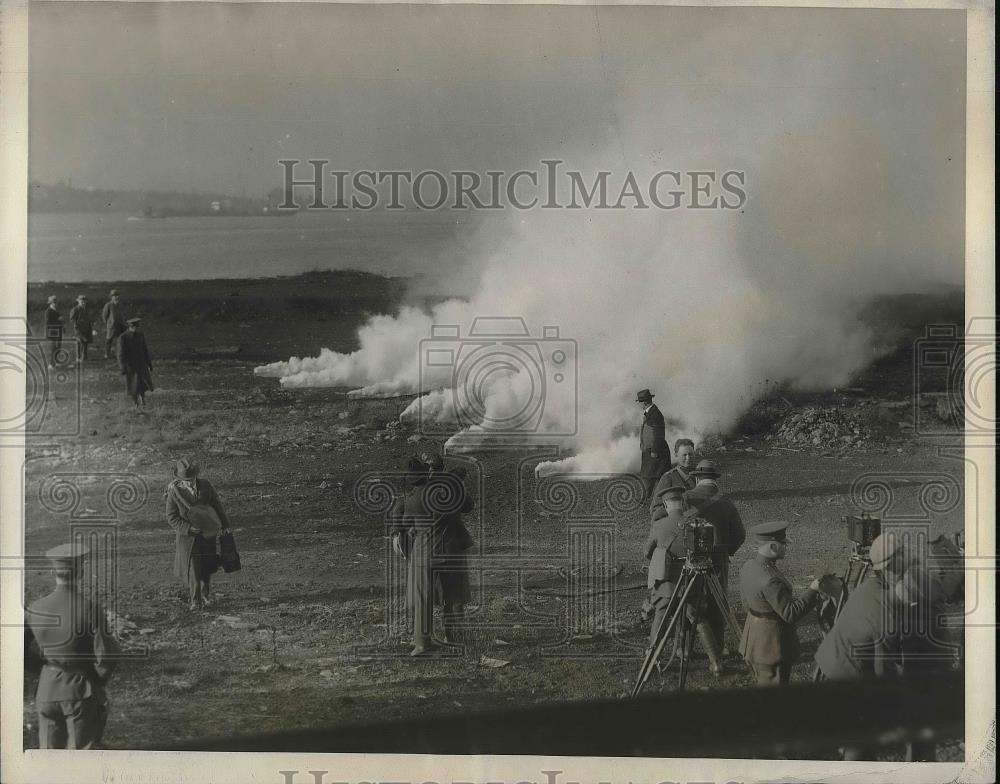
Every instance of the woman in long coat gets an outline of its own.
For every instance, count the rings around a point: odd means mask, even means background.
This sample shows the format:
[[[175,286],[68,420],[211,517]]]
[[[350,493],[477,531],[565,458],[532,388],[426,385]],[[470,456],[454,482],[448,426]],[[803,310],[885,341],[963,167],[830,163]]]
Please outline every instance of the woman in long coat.
[[[151,359],[143,333],[138,330],[140,319],[131,317],[127,323],[128,329],[118,339],[118,358],[121,372],[126,378],[126,390],[137,409],[145,403],[144,394],[154,389],[151,377],[152,368]]]
[[[198,477],[199,468],[192,460],[185,458],[177,462],[174,469],[175,479],[168,484],[165,495],[167,521],[176,534],[174,573],[190,590],[190,610],[197,610],[210,604],[210,577],[217,569],[216,538],[218,533],[227,533],[230,528],[229,519],[214,487],[205,479]],[[210,507],[216,514],[221,526],[220,530],[202,529],[192,524],[192,508],[199,505]]]

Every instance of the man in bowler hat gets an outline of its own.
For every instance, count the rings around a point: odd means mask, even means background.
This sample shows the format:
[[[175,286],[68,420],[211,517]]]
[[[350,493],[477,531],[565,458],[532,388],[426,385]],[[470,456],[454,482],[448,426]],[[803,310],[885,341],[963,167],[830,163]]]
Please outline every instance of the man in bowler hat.
[[[757,552],[741,569],[740,584],[743,602],[748,611],[739,650],[756,675],[758,685],[787,685],[790,679],[791,667],[798,659],[801,653],[795,625],[817,604],[820,579],[815,579],[801,596],[794,598],[791,585],[777,567],[777,561],[785,557],[788,541],[786,535],[787,521],[763,522],[752,528],[751,533],[758,547]]]
[[[640,433],[640,441],[641,459],[640,476],[643,482],[646,500],[650,498],[652,491],[662,474],[669,469],[671,461],[669,447],[665,439],[665,424],[663,415],[653,401],[654,394],[648,389],[638,391],[636,402],[643,407],[643,421]]]
[[[35,700],[38,713],[40,748],[45,749],[94,749],[99,747],[108,716],[106,686],[111,676],[119,646],[107,629],[107,620],[102,606],[84,596],[83,584],[84,559],[88,552],[81,544],[65,544],[49,550],[46,555],[52,565],[57,587],[52,593],[31,603],[26,612],[26,624],[38,646],[42,664]]]

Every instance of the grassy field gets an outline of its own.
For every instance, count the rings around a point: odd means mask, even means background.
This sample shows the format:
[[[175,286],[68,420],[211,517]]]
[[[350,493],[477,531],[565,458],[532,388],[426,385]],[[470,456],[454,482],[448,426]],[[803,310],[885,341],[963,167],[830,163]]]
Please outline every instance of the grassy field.
[[[623,695],[636,676],[648,629],[638,614],[644,580],[640,556],[648,525],[640,506],[626,496],[609,508],[600,482],[583,487],[571,509],[547,500],[531,469],[542,455],[494,451],[471,455],[469,482],[478,502],[468,522],[477,543],[473,560],[474,599],[464,653],[425,661],[409,660],[405,624],[398,607],[398,564],[387,549],[378,493],[360,494],[358,480],[397,467],[413,451],[440,448],[439,441],[408,442],[409,432],[387,427],[408,400],[350,400],[339,390],[282,391],[273,380],[253,377],[255,363],[328,348],[352,350],[354,331],[366,313],[391,310],[402,298],[403,284],[363,275],[354,297],[351,280],[333,274],[278,282],[143,283],[123,286],[128,301],[144,314],[157,385],[146,415],[132,413],[114,363],[98,358],[82,366],[79,436],[41,439],[28,453],[25,488],[27,553],[37,554],[67,539],[70,523],[115,519],[117,558],[114,610],[135,659],[122,664],[113,679],[107,745],[138,749],[196,738],[233,735]],[[867,449],[793,451],[770,447],[761,434],[736,433],[719,442],[710,455],[723,465],[723,487],[736,501],[748,525],[777,517],[794,521],[793,546],[783,569],[799,590],[824,571],[842,571],[848,552],[841,517],[854,512],[851,485],[862,473],[885,474],[894,492],[894,513],[920,515],[921,477],[942,474],[962,486],[964,463],[902,433]],[[174,459],[194,456],[228,508],[245,568],[239,575],[217,575],[217,602],[204,613],[192,613],[171,574],[174,536],[164,520],[163,493]],[[576,625],[558,568],[571,569],[569,536],[580,520],[591,520],[611,537],[619,590],[606,596],[598,612]],[[907,350],[891,354],[857,381],[895,401],[912,393]],[[739,659],[730,656],[727,673],[718,682],[708,674],[705,659],[696,658],[688,688],[741,688],[752,684]],[[806,654],[792,678],[807,680],[820,631],[811,617],[800,628]],[[927,519],[933,535],[963,527],[961,502]],[[32,678],[25,677],[25,742],[35,746]],[[50,590],[51,576],[40,570],[25,577],[29,600]],[[79,492],[71,510],[51,488],[63,473]],[[72,398],[51,401],[54,420],[75,416]],[[114,482],[132,483],[135,497],[108,501]],[[961,743],[945,739],[941,758],[961,758]],[[651,681],[650,689],[672,688],[671,673]],[[953,302],[943,301],[936,312],[954,318]],[[749,543],[735,556],[734,571],[750,554]],[[31,289],[30,300],[37,308],[47,290]],[[229,302],[224,312],[203,310],[209,302]],[[81,289],[68,285],[65,298]]]

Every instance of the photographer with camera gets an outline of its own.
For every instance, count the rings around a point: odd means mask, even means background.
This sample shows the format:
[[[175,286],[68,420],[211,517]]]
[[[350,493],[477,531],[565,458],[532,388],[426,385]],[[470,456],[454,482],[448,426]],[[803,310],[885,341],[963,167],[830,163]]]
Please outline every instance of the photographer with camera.
[[[662,503],[652,511],[650,532],[645,545],[644,556],[649,562],[647,585],[649,591],[648,606],[654,613],[650,639],[651,647],[655,642],[655,637],[680,574],[686,555],[685,542],[683,533],[685,525],[683,487],[669,487],[661,496]]]
[[[712,556],[712,562],[724,593],[728,594],[729,561],[746,540],[746,531],[740,514],[733,502],[721,493],[717,482],[721,475],[711,460],[701,460],[691,475],[698,484],[686,493],[685,498],[703,519],[715,528],[715,540]],[[725,623],[724,611],[714,599],[710,598],[706,609],[706,620],[716,641],[725,651],[724,636]]]
[[[808,589],[798,598],[793,598],[792,586],[777,567],[776,562],[786,556],[788,542],[785,531],[790,523],[783,521],[763,523],[753,527],[751,532],[758,547],[756,555],[743,565],[740,575],[741,595],[748,614],[744,627],[739,651],[754,671],[759,685],[788,685],[792,667],[801,653],[795,626],[818,602],[819,579],[813,580]]]

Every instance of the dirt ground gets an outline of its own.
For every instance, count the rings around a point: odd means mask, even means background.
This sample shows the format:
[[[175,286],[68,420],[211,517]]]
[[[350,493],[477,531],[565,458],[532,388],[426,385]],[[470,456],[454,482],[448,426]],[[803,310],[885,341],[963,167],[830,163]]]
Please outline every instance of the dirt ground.
[[[477,543],[472,557],[474,598],[463,651],[428,660],[411,660],[399,598],[400,567],[384,537],[385,496],[366,479],[397,469],[411,452],[440,449],[440,442],[408,440],[413,432],[389,426],[408,400],[357,401],[336,390],[281,391],[274,380],[255,378],[251,369],[261,361],[316,351],[321,344],[344,351],[365,313],[388,305],[397,293],[381,291],[375,299],[338,310],[321,301],[322,321],[296,312],[279,319],[187,319],[175,329],[162,317],[145,324],[157,386],[144,416],[133,413],[114,363],[98,352],[80,371],[79,435],[36,439],[25,464],[26,553],[39,554],[67,539],[70,526],[114,524],[116,557],[111,609],[117,614],[121,637],[136,658],[120,664],[110,687],[111,709],[105,740],[111,748],[139,749],[196,739],[624,695],[637,674],[649,627],[639,617],[646,518],[626,478],[621,493],[605,494],[609,481],[587,484],[571,502],[532,474],[540,453],[494,451],[464,456],[477,505],[467,522]],[[843,572],[849,550],[841,516],[859,512],[853,484],[865,474],[877,474],[892,493],[892,513],[928,524],[931,537],[963,528],[963,503],[941,502],[925,515],[928,476],[951,477],[961,496],[964,463],[901,428],[867,446],[781,448],[752,429],[716,440],[706,452],[723,470],[722,488],[734,499],[748,526],[771,518],[792,520],[790,555],[781,567],[799,591],[823,572]],[[216,575],[214,604],[202,613],[189,612],[183,591],[172,578],[173,536],[165,521],[163,495],[174,459],[194,456],[228,509],[245,569],[235,575]],[[896,403],[912,393],[904,355],[858,381]],[[729,655],[726,675],[713,679],[702,656],[694,659],[688,689],[741,688],[752,684],[739,658]],[[599,581],[609,578],[607,563],[618,570],[612,590],[580,604],[565,587],[582,572]],[[805,653],[792,679],[808,680],[820,632],[812,616],[799,627]],[[75,397],[61,386],[47,413],[51,422],[74,423]],[[25,676],[25,743],[37,746],[31,676]],[[25,576],[28,601],[50,590],[51,576],[40,567]],[[605,548],[590,571],[573,554],[594,546]],[[939,750],[942,759],[961,759],[962,743],[945,738]],[[676,674],[652,678],[649,690],[674,688]],[[734,558],[733,575],[750,554],[749,542]],[[744,614],[732,579],[730,595],[741,621]],[[828,393],[811,398],[835,406]],[[146,283],[151,304],[157,287]],[[787,401],[799,407],[808,395]]]

